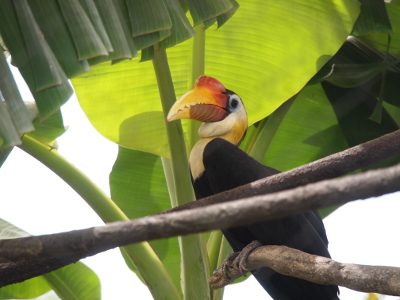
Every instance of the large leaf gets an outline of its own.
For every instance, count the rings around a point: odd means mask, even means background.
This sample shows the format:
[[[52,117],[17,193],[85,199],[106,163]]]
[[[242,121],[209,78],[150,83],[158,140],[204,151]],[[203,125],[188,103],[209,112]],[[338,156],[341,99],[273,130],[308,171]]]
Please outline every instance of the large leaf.
[[[335,113],[320,84],[305,87],[298,96],[287,114],[271,144],[263,161],[263,164],[277,169],[281,171],[285,171],[348,148],[348,145],[338,125]]]
[[[16,1],[16,8],[11,0],[0,1],[0,32],[4,41],[13,57],[13,61],[20,71],[28,85],[36,100],[42,117],[47,117],[59,108],[62,104],[66,102],[73,92],[63,71],[39,28],[30,8],[25,1]],[[44,64],[38,64],[39,59]]]
[[[327,82],[323,82],[322,85],[327,96],[332,105],[338,120],[341,130],[349,145],[354,146],[363,143],[399,129],[399,125],[395,122],[388,112],[383,108],[380,122],[378,123],[370,119],[372,113],[377,102],[377,98],[371,90],[372,84],[368,83],[364,86],[348,89],[334,86]],[[368,167],[367,169],[390,166],[396,163],[400,162],[400,154]]]
[[[394,32],[398,33],[400,29],[400,17],[399,19],[400,11],[400,0],[392,0],[391,2],[385,3],[388,15],[389,15],[391,26]],[[388,43],[388,34],[384,33],[378,33],[374,34],[370,34],[366,36],[360,38],[366,42],[381,50],[386,51]],[[390,52],[400,54],[400,38],[398,34],[391,34]]]
[[[152,154],[119,147],[118,157],[113,167],[110,177],[110,183],[111,197],[129,218],[133,219],[153,214],[171,208],[169,196],[164,174],[161,158]],[[179,250],[178,239],[174,238],[157,240],[150,242],[150,244],[161,260],[171,277],[174,281],[176,286],[180,286],[180,269],[176,267],[180,265],[180,254]],[[134,266],[130,265],[131,269]]]
[[[66,21],[61,11],[61,8],[57,2],[53,0],[29,0],[29,4],[42,33],[46,38],[46,40],[62,68],[68,77],[72,77],[87,71],[90,69],[87,61],[79,59],[77,52]],[[49,16],[53,16],[50,19]]]
[[[352,34],[357,35],[362,35],[374,33],[393,33],[389,19],[386,9],[384,1],[366,0],[360,0],[361,4],[361,13],[353,29]]]
[[[251,124],[268,115],[284,102],[300,90],[306,83],[342,45],[351,29],[359,12],[359,4],[353,1],[337,0],[329,4],[316,1],[297,1],[268,3],[256,0],[243,2],[241,7],[231,20],[217,31],[208,31],[206,47],[206,73],[219,79],[227,88],[235,90],[244,100]],[[168,157],[163,117],[156,84],[151,64],[125,61],[115,66],[101,65],[95,67],[87,73],[72,80],[81,105],[95,128],[107,138],[125,147]],[[176,93],[179,96],[186,92],[193,83],[188,82],[190,65],[189,54],[189,41],[168,50],[169,62],[174,81]]]

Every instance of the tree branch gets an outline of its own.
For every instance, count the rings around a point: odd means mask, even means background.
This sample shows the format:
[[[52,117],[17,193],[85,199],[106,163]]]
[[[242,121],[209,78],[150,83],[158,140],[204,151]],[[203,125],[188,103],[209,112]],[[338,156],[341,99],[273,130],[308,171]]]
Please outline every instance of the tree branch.
[[[400,155],[400,129],[373,140],[353,147],[299,167],[238,187],[234,189],[211,196],[164,211],[159,213],[162,214],[215,204],[253,196],[265,194],[289,189],[322,180],[335,178],[366,167],[395,155]]]
[[[400,190],[399,182],[400,178],[400,164],[393,167],[311,184],[286,191],[213,205],[206,207],[159,215],[150,216],[129,221],[112,223],[104,226],[56,234],[0,241],[0,258],[6,264],[0,265],[3,271],[12,266],[11,262],[26,261],[33,261],[50,259],[68,257],[82,258],[99,252],[133,243],[205,231],[214,229],[248,225],[262,221],[278,218],[306,211],[344,203],[355,200],[378,196]],[[5,272],[0,272],[0,286],[10,283],[9,275],[4,277]],[[40,274],[48,272],[48,265],[44,264]],[[21,276],[19,281],[27,279],[23,274],[15,274]],[[18,282],[17,275],[14,281]]]
[[[341,263],[325,257],[309,254],[302,251],[284,246],[269,245],[256,248],[251,252],[246,262],[245,266],[247,270],[254,270],[264,267],[268,267],[282,274],[325,285],[340,285],[355,290],[368,293],[371,292],[389,295],[400,296],[400,268],[381,266],[373,266]],[[237,259],[231,261],[227,261],[230,267],[226,268],[220,266],[209,280],[210,285],[215,289],[221,288],[231,283],[236,279],[242,276],[239,268]]]

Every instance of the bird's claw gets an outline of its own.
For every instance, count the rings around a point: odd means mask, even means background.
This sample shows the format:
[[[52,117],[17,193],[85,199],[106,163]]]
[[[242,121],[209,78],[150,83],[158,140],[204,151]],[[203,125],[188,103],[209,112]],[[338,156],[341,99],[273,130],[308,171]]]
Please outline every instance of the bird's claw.
[[[249,270],[246,268],[246,264],[248,257],[251,252],[252,251],[258,247],[262,246],[263,244],[257,240],[255,240],[242,249],[242,251],[229,254],[227,258],[225,259],[220,268],[218,268],[224,275],[227,279],[231,279],[230,278],[228,274],[229,272],[229,268],[233,268],[236,267],[240,272],[242,276],[246,276],[246,274]]]
[[[227,257],[223,262],[219,269],[224,275],[227,279],[231,279],[228,274],[229,273],[228,270],[229,268],[233,268],[234,262],[236,258],[240,255],[240,252],[236,252],[228,255]]]
[[[243,276],[246,276],[246,273],[252,270],[248,270],[246,267],[246,263],[250,253],[255,249],[263,245],[262,243],[257,240],[255,240],[253,241],[245,247],[242,250],[237,256],[235,260],[238,268]]]

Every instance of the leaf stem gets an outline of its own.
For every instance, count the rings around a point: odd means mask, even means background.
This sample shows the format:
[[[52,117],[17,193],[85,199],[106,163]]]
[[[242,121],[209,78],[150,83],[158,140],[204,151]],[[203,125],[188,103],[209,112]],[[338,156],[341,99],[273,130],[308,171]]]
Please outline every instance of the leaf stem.
[[[170,150],[173,177],[175,185],[176,203],[180,205],[194,200],[194,196],[189,171],[188,161],[181,122],[179,121],[167,122],[166,118],[169,111],[176,99],[172,78],[165,50],[156,49],[154,56],[153,63],[159,89],[163,110]],[[185,299],[196,300],[203,300],[210,299],[210,290],[207,278],[207,270],[205,257],[201,240],[198,234],[184,236],[179,239],[181,251],[182,267],[182,288]]]
[[[17,146],[41,162],[61,178],[79,194],[99,216],[105,223],[119,221],[130,220],[115,203],[96,185],[84,174],[62,156],[54,149],[26,135],[22,139],[22,144]],[[147,284],[155,300],[156,299],[165,299],[168,294],[168,299],[181,300],[179,293],[170,276],[156,254],[146,241],[141,243],[125,246],[123,248],[134,264]]]

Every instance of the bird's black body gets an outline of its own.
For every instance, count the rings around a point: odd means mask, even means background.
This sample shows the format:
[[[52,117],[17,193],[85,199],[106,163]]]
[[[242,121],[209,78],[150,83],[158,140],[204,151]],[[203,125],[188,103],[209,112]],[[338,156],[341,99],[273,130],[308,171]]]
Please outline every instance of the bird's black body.
[[[223,230],[224,234],[234,251],[240,251],[252,241],[257,240],[266,245],[285,245],[312,254],[330,257],[327,247],[328,243],[323,223],[317,210],[271,221],[259,223],[246,227],[240,227]],[[276,170],[262,165],[235,146],[224,139],[217,138],[210,141],[204,149],[203,155],[204,173],[193,182],[194,188],[198,199],[231,189],[280,172]],[[320,285],[292,277],[282,275],[269,268],[263,268],[253,275],[269,294],[276,300],[330,300],[337,299],[338,287],[332,286]]]
[[[189,160],[195,193],[198,199],[231,189],[277,173],[278,171],[260,164],[237,147],[244,138],[248,125],[247,115],[243,102],[238,95],[224,87],[221,82],[211,77],[203,75],[196,80],[193,90],[186,93],[172,106],[166,120],[190,119],[203,122],[198,131],[201,138],[192,149]],[[328,242],[323,224],[318,212],[313,211],[279,219],[255,224],[245,227],[238,227],[222,231],[236,253],[255,240],[267,245],[283,245],[321,256],[330,257],[327,247]],[[253,275],[269,294],[276,300],[337,300],[338,286],[324,286],[291,277],[281,275],[268,268],[263,268]]]

